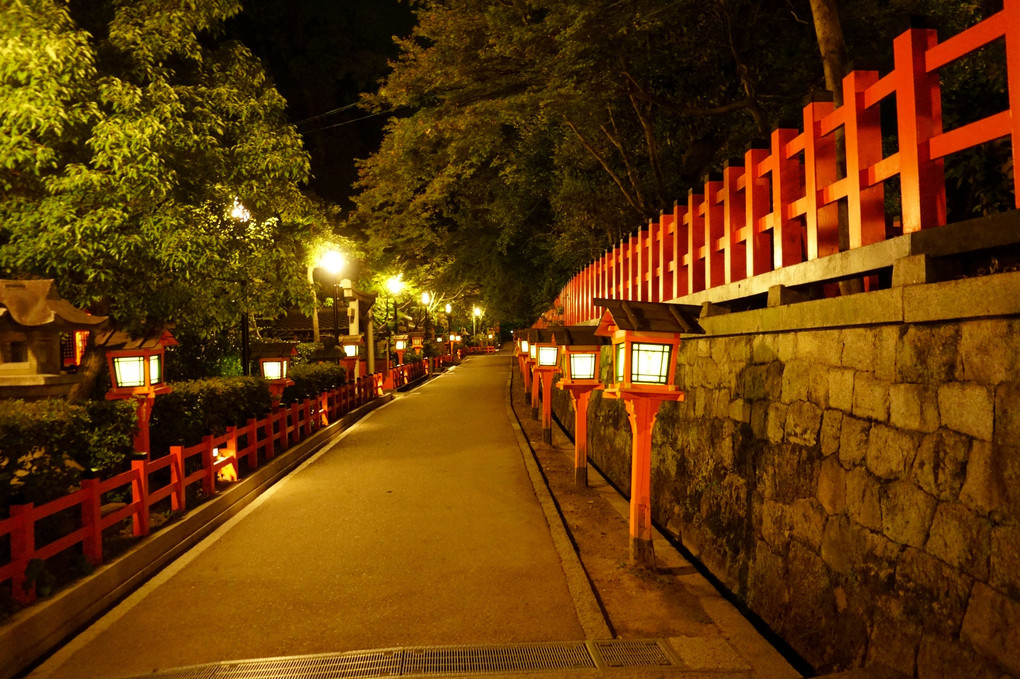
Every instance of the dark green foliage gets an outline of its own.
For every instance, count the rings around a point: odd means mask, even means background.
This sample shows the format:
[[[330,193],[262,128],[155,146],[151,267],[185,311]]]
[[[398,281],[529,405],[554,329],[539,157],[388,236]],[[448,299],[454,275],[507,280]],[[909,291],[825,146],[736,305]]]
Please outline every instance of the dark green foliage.
[[[307,398],[313,397],[346,383],[346,372],[344,367],[332,364],[306,364],[293,366],[287,376],[295,382],[283,392],[282,402],[288,404],[302,401]]]
[[[20,495],[20,500],[41,503],[57,498],[76,488],[84,468],[96,468],[106,477],[123,471],[133,450],[132,441],[135,417],[134,404],[126,401],[70,403],[62,399],[49,399],[37,401],[7,400],[0,414],[0,512],[4,515],[13,495]]]
[[[153,456],[159,456],[167,453],[171,445],[195,445],[207,434],[218,435],[224,433],[227,426],[243,426],[249,418],[261,418],[271,409],[271,402],[267,381],[256,377],[230,377],[226,378],[210,378],[173,383],[173,392],[156,397],[150,424],[150,437]]]

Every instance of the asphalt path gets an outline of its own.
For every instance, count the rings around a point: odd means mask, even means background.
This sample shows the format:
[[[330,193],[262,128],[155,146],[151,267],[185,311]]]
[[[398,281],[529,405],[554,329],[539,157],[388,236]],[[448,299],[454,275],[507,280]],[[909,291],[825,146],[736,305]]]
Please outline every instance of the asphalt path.
[[[585,637],[544,515],[529,477],[504,403],[511,358],[505,355],[478,356],[371,413],[347,432],[39,666],[30,677],[112,679],[176,667],[220,661],[407,646],[578,640]]]

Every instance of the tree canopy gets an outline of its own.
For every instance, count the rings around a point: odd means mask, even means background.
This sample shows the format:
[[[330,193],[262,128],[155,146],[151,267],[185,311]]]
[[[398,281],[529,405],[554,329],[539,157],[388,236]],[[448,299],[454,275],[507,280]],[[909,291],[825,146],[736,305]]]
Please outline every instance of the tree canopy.
[[[376,254],[430,281],[467,280],[484,295],[486,307],[502,318],[529,321],[548,307],[564,282],[588,262],[701,185],[703,178],[782,122],[798,121],[805,98],[826,86],[810,0],[424,0],[416,5],[417,25],[412,36],[400,41],[401,53],[377,93],[363,98],[369,110],[396,110],[379,151],[363,161],[352,222],[370,233]],[[862,67],[889,70],[893,37],[906,28],[911,14],[929,14],[942,35],[951,35],[985,16],[982,4],[963,0],[844,0],[839,7],[849,57]]]
[[[221,38],[221,23],[241,9],[238,0],[183,3],[155,0],[66,3],[55,0],[8,0],[0,11],[0,268],[5,277],[40,276],[55,278],[65,298],[113,316],[122,328],[167,322],[209,333],[235,322],[243,311],[270,315],[287,303],[308,302],[304,246],[335,217],[303,196],[298,185],[309,176],[308,157],[294,128],[286,123],[284,100],[270,84],[258,60],[241,44]]]

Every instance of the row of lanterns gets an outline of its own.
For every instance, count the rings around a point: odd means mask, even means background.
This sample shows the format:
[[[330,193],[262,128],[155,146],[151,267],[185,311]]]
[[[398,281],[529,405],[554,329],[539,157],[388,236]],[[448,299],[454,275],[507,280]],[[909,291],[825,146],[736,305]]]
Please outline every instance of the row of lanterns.
[[[630,520],[630,550],[632,562],[647,566],[654,565],[650,498],[651,438],[655,420],[661,401],[682,401],[685,395],[675,386],[676,356],[682,335],[704,333],[696,319],[701,307],[622,300],[597,299],[594,304],[605,309],[598,326],[575,326],[529,330],[516,339],[518,359],[534,417],[538,418],[539,393],[541,389],[543,438],[547,444],[551,442],[551,390],[553,377],[558,372],[564,373],[557,386],[569,392],[575,407],[575,484],[587,486],[587,407],[592,390],[603,390],[604,397],[624,400],[632,430],[632,454]],[[609,383],[604,385],[599,377],[603,347],[610,347]]]

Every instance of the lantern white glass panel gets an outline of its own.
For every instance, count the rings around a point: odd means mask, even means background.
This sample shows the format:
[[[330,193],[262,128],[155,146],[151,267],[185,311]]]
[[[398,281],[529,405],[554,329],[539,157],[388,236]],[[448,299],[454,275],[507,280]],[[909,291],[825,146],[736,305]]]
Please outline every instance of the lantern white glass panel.
[[[621,343],[615,345],[615,382],[619,384],[623,382],[624,375],[625,355],[625,343]]]
[[[596,357],[594,353],[569,353],[571,379],[577,380],[582,379],[595,379]]]
[[[671,349],[670,345],[639,343],[634,343],[632,348],[631,381],[635,383],[665,384],[668,378]]]
[[[345,355],[349,358],[353,358],[357,356],[358,346],[355,344],[345,344],[344,349]]]
[[[522,353],[530,353],[529,348],[529,342],[526,340],[521,340],[521,349]]]
[[[537,351],[537,357],[538,365],[546,367],[556,366],[558,362],[558,347],[552,346],[540,346]]]
[[[263,375],[266,380],[276,380],[284,378],[283,369],[283,361],[279,360],[268,360],[263,362]]]
[[[117,388],[139,387],[145,386],[145,358],[141,356],[122,356],[113,358]]]
[[[402,351],[406,349],[406,341],[402,340],[396,340],[395,343],[395,350],[400,351]]]
[[[149,355],[149,381],[150,385],[158,384],[162,382],[162,366],[161,357],[159,354]]]
[[[537,356],[537,346],[533,344],[529,346],[529,355],[532,360],[536,360]]]

